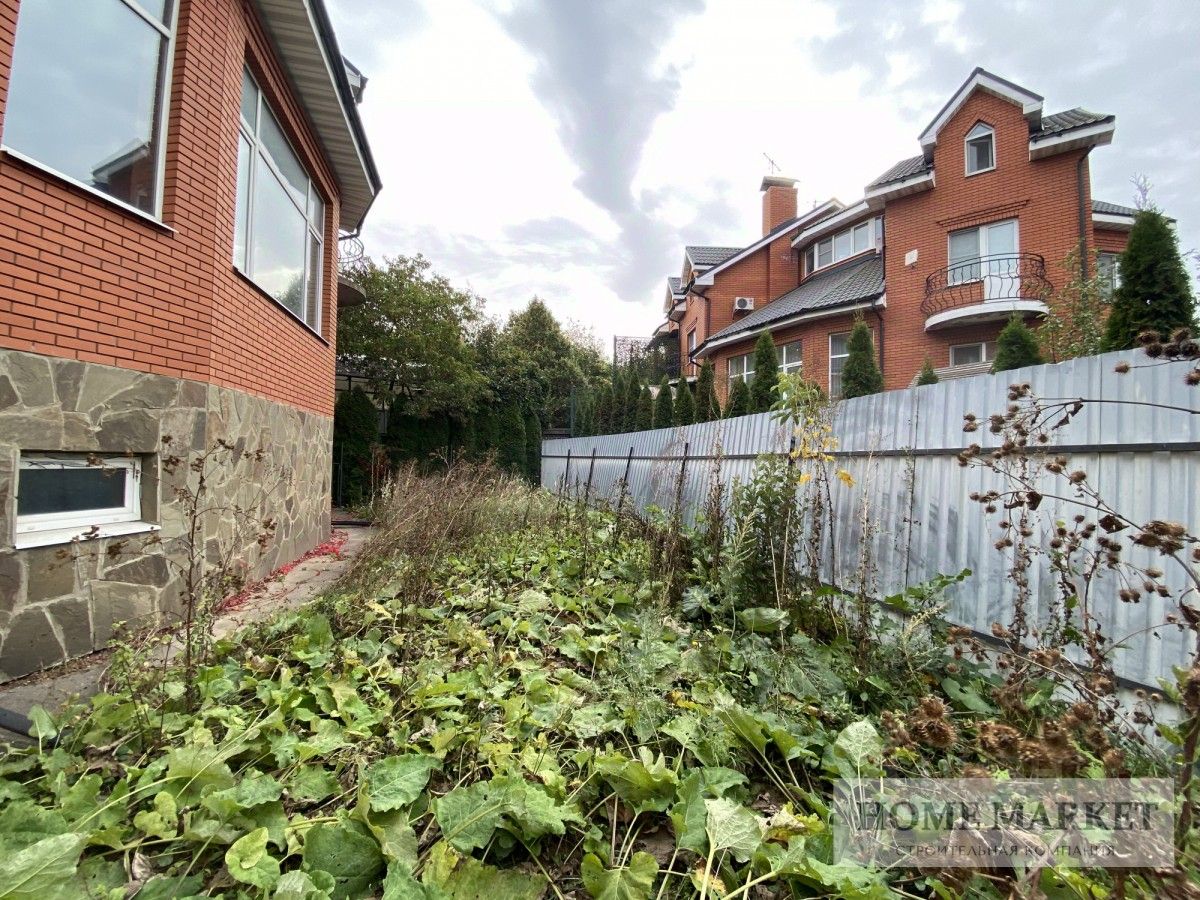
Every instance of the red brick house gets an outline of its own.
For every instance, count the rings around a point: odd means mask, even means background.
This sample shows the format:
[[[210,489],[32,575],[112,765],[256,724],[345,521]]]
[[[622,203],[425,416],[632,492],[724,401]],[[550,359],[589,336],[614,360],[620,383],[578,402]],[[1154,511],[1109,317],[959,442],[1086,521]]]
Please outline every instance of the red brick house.
[[[927,354],[943,379],[987,371],[998,332],[1014,312],[1034,321],[1046,312],[1048,291],[1067,280],[1066,258],[1083,243],[1088,266],[1100,265],[1113,278],[1135,210],[1091,199],[1088,160],[1091,149],[1112,142],[1116,118],[1078,108],[1044,115],[1042,96],[977,68],[919,136],[921,154],[898,162],[866,186],[862,199],[848,205],[835,199],[799,213],[794,180],[772,175],[762,179],[762,237],[745,247],[687,247],[680,276],[667,279],[666,320],[656,333],[658,340],[679,341],[684,376],[694,377],[701,361],[714,361],[720,393],[726,397],[731,380],[753,377],[753,346],[763,331],[771,334],[782,369],[800,370],[836,397],[848,334],[857,315],[871,326],[888,390],[912,385]]]
[[[171,563],[184,525],[175,490],[184,476],[162,468],[165,437],[184,456],[225,440],[236,450],[213,499],[222,504],[246,503],[262,485],[264,462],[249,451],[262,447],[289,476],[261,511],[277,523],[271,543],[234,548],[252,578],[296,557],[328,537],[339,235],[357,232],[381,184],[356,109],[365,79],[342,59],[322,0],[0,0],[0,682],[106,645],[116,621],[170,618],[179,601],[179,571]],[[203,538],[214,554],[231,530],[220,514],[205,518]],[[62,564],[68,546],[80,551],[78,561]]]

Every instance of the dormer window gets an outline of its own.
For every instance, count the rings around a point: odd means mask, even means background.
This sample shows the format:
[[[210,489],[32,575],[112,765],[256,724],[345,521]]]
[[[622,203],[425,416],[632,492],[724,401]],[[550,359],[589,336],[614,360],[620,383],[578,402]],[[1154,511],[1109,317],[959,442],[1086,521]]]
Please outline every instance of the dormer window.
[[[968,133],[965,140],[966,176],[989,171],[995,168],[994,135],[993,128],[979,121]]]

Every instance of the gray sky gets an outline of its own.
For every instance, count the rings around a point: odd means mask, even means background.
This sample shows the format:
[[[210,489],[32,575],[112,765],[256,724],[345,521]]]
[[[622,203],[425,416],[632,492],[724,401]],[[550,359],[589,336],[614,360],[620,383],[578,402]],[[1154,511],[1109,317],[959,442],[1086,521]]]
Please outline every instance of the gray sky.
[[[1115,142],[1092,153],[1093,196],[1127,205],[1133,201],[1132,175],[1142,172],[1152,184],[1151,199],[1177,220],[1184,249],[1200,244],[1200,0],[1021,0],[897,2],[893,0],[519,0],[491,3],[462,0],[327,0],[343,52],[370,78],[361,111],[385,185],[363,232],[371,256],[424,253],[451,280],[486,297],[490,314],[503,316],[537,294],[560,316],[589,325],[606,344],[614,334],[648,334],[660,322],[665,276],[678,273],[686,243],[745,245],[760,235],[759,185],[768,154],[799,183],[801,209],[834,195],[847,202],[896,160],[919,153],[916,137],[976,64],[1045,96],[1047,113],[1078,106],[1118,116]]]

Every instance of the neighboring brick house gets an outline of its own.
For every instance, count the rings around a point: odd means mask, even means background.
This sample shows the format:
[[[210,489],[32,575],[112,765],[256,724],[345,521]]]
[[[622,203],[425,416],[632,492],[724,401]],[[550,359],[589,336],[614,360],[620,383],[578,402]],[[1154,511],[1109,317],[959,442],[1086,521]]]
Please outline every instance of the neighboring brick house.
[[[200,535],[211,555],[232,551],[250,577],[261,576],[328,538],[339,233],[356,233],[380,186],[356,107],[365,80],[342,60],[322,0],[0,0],[0,682],[103,647],[118,621],[164,620],[178,611],[180,537],[186,525],[175,491],[189,471],[162,466],[168,451],[190,457],[221,440],[233,445],[236,461],[212,484],[212,505],[251,503],[275,463],[290,475],[260,511],[278,524],[269,544],[230,547],[230,518],[219,512],[203,517]]]
[[[1064,261],[1083,242],[1088,266],[1099,264],[1110,279],[1133,222],[1134,209],[1091,199],[1088,156],[1092,148],[1111,143],[1116,118],[1079,109],[1044,116],[1041,96],[977,68],[920,136],[921,154],[900,162],[866,186],[864,198],[848,205],[834,199],[799,214],[794,180],[772,175],[762,179],[762,237],[746,247],[687,247],[680,276],[667,279],[666,320],[655,333],[658,340],[678,341],[686,377],[694,377],[702,360],[714,361],[720,393],[726,397],[731,380],[753,377],[753,346],[763,331],[771,333],[782,368],[804,374],[837,397],[848,334],[857,315],[871,326],[888,390],[912,385],[927,354],[943,379],[987,371],[999,331],[1015,311],[1033,321],[1046,312],[1049,292],[1069,278]]]

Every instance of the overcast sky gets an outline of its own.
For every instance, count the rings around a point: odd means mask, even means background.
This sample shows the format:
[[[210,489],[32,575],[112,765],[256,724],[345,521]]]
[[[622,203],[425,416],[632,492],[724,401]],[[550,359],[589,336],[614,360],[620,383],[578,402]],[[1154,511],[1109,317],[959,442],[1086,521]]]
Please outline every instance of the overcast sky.
[[[801,209],[826,199],[858,200],[866,183],[900,159],[918,153],[917,135],[977,64],[1044,96],[1046,114],[1075,106],[1117,115],[1115,143],[1092,154],[1093,196],[1131,205],[1135,172],[1150,179],[1152,200],[1177,220],[1184,249],[1200,246],[1200,3],[1195,0],[1021,0],[896,2],[892,0],[526,0],[487,4],[458,0],[327,0],[343,52],[370,78],[361,111],[385,187],[364,228],[364,243],[371,256],[424,253],[445,276],[487,298],[490,313],[502,317],[537,294],[560,316],[588,324],[610,347],[613,334],[648,334],[660,322],[666,275],[679,274],[684,244],[746,245],[760,235],[760,182],[770,156],[799,183]]]

